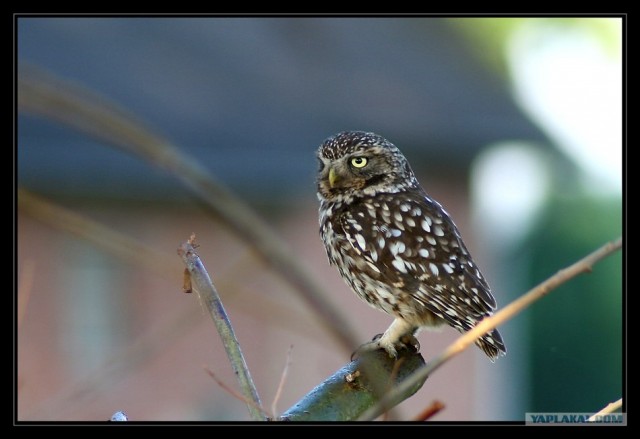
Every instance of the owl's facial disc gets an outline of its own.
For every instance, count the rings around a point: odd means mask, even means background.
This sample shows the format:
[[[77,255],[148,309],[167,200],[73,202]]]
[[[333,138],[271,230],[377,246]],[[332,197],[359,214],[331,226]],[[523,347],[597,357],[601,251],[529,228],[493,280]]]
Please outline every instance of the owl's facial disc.
[[[401,152],[392,144],[383,138],[372,133],[358,132],[344,132],[324,141],[318,150],[317,155],[320,165],[317,182],[318,194],[321,199],[334,201],[347,200],[353,197],[373,196],[379,193],[395,193],[418,185],[409,166]]]

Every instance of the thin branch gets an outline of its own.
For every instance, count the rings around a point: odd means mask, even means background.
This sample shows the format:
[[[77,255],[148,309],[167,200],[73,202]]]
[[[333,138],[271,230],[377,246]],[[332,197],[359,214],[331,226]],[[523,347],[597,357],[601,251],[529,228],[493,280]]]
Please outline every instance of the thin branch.
[[[200,163],[180,151],[177,147],[137,122],[135,117],[107,99],[79,86],[67,83],[33,67],[22,66],[18,82],[18,105],[20,110],[43,116],[66,125],[139,157],[167,171],[183,183],[188,190],[201,201],[240,238],[257,251],[261,258],[294,287],[313,310],[314,314],[329,333],[337,339],[345,351],[350,353],[358,343],[354,338],[352,328],[340,310],[325,299],[326,295],[321,286],[275,233],[249,206],[216,181]]]
[[[215,375],[213,371],[208,368],[209,367],[203,366],[206,372],[221,388],[227,392],[232,396],[248,405],[252,405],[264,415],[267,419],[273,419],[274,415],[265,410],[262,406],[257,405],[255,401],[248,399],[242,395],[238,393],[227,385]]]
[[[192,287],[208,310],[215,324],[224,346],[226,352],[243,393],[246,398],[255,404],[248,404],[249,412],[253,420],[265,420],[260,410],[255,409],[262,406],[258,394],[243,356],[237,339],[218,293],[199,257],[195,252],[192,236],[189,241],[184,243],[178,248],[178,252],[190,273]]]
[[[287,352],[285,365],[281,375],[281,378],[273,400],[271,409],[274,416],[277,414],[277,404],[280,398],[288,372],[289,367],[291,363],[291,356],[293,345],[291,345]]]
[[[391,390],[395,381],[397,380],[397,376],[404,362],[406,357],[401,357],[394,363],[387,386],[383,390],[382,386],[377,386],[376,391],[376,396],[380,397]],[[393,419],[395,416],[397,418],[395,411],[395,406],[385,411],[383,418],[384,421],[394,420]]]
[[[416,372],[393,391],[384,396],[379,402],[377,406],[370,409],[361,416],[359,420],[371,420],[378,416],[378,413],[399,395],[408,388],[423,380],[446,362],[470,346],[483,335],[516,315],[560,285],[582,273],[587,273],[591,271],[594,264],[621,248],[623,239],[619,237],[616,241],[610,242],[568,267],[560,271],[502,309],[491,317],[486,317],[472,329],[458,338],[439,355]]]
[[[445,408],[445,404],[437,400],[432,402],[432,404],[425,409],[416,416],[412,421],[426,421],[438,413]]]
[[[175,257],[170,258],[163,253],[129,236],[79,214],[64,208],[43,198],[23,188],[18,188],[18,206],[19,210],[47,223],[52,226],[80,237],[120,258],[164,275],[180,266]]]
[[[598,412],[591,416],[588,420],[589,422],[593,422],[597,420],[597,417],[603,415],[612,413],[621,408],[623,403],[623,399],[621,397],[620,399],[614,402],[610,403]]]

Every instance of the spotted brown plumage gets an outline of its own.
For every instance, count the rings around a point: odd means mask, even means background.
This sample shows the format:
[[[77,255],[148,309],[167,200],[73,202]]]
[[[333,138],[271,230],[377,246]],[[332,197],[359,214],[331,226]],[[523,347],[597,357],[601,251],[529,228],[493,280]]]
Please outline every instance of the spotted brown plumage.
[[[363,132],[343,132],[325,140],[319,148],[317,155],[320,165],[317,184],[320,203],[320,232],[330,263],[336,266],[342,277],[361,299],[395,317],[394,321],[381,337],[366,345],[367,349],[383,348],[391,355],[421,328],[440,325],[446,323],[461,332],[467,331],[495,310],[496,303],[489,286],[468,251],[455,224],[439,203],[428,196],[418,182],[406,159],[397,147],[379,135]],[[495,328],[475,343],[492,359],[507,352],[500,334]]]

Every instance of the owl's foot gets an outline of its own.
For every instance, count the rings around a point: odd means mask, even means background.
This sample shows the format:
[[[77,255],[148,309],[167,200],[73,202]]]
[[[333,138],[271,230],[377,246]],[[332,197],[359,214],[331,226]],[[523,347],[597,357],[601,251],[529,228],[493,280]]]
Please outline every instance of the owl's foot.
[[[373,351],[380,349],[384,349],[388,353],[391,358],[398,358],[398,350],[409,350],[414,352],[418,352],[420,348],[419,342],[415,336],[411,334],[405,334],[396,340],[392,340],[388,337],[385,337],[386,333],[384,334],[379,334],[374,337],[371,342],[365,343],[356,349],[356,351],[352,353],[351,358],[352,361],[357,358],[363,353]]]

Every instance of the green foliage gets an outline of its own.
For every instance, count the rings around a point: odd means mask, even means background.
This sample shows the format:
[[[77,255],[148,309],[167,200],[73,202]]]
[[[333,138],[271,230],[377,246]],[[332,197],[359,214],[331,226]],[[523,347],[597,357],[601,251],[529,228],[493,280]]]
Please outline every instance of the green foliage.
[[[623,311],[622,254],[618,253],[598,264],[591,274],[579,277],[560,287],[558,293],[549,296],[531,308],[531,401],[529,411],[552,412],[585,412],[597,410],[606,402],[618,399],[622,393],[622,315]],[[525,246],[531,253],[529,282],[533,283],[554,273],[557,269],[578,258],[604,242],[622,234],[622,204],[620,199],[600,199],[588,197],[552,199],[547,212]]]
[[[511,41],[516,32],[526,26],[537,27],[537,32],[543,34],[568,32],[572,31],[581,32],[589,35],[601,43],[606,52],[618,58],[621,56],[621,34],[622,18],[617,17],[493,17],[471,17],[467,18],[452,18],[448,19],[449,24],[458,30],[467,41],[474,55],[478,58],[491,70],[505,78],[509,77],[509,69],[507,62],[506,52]]]

